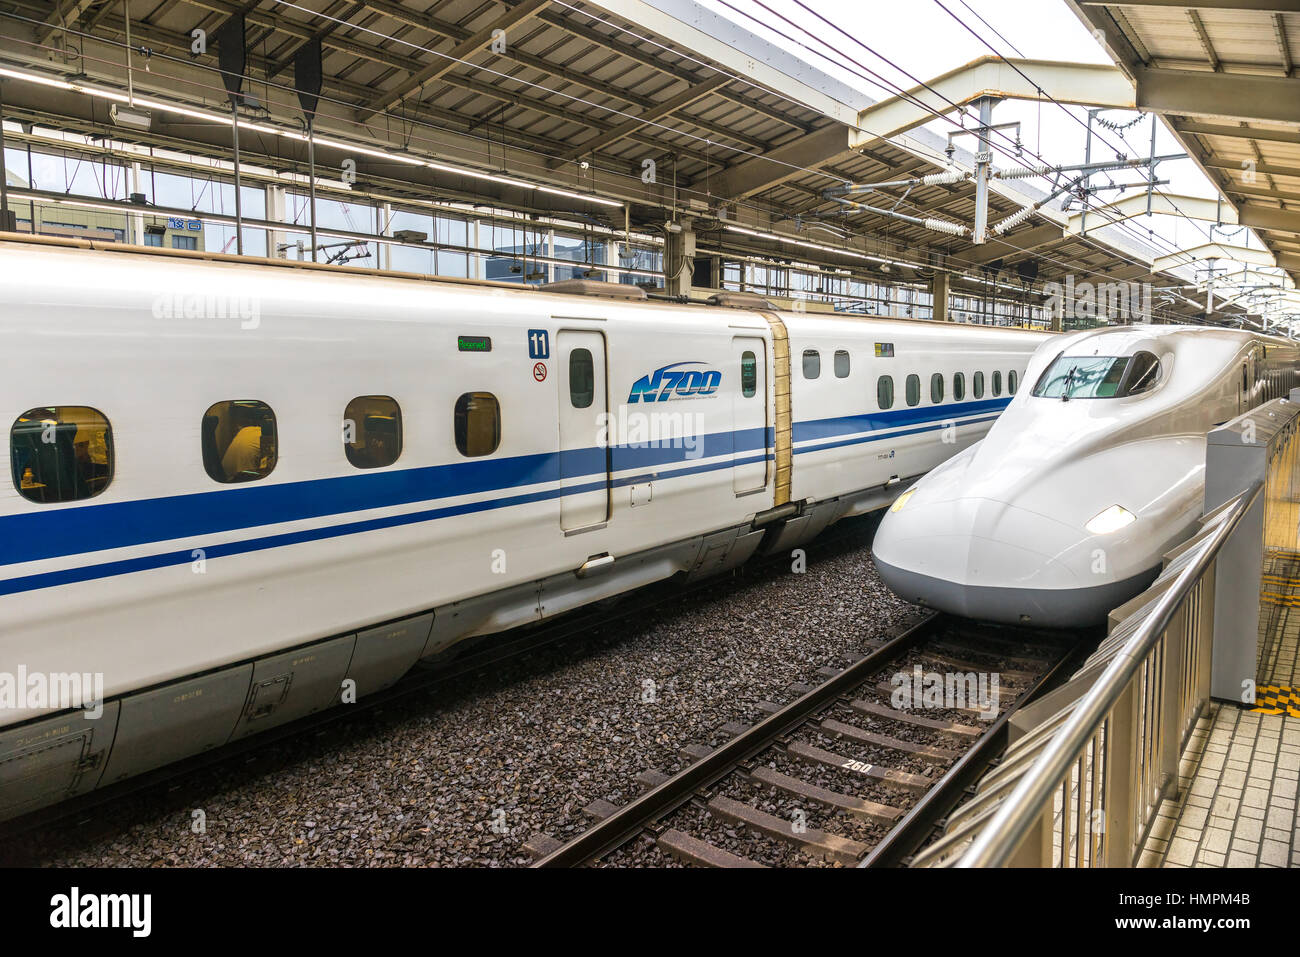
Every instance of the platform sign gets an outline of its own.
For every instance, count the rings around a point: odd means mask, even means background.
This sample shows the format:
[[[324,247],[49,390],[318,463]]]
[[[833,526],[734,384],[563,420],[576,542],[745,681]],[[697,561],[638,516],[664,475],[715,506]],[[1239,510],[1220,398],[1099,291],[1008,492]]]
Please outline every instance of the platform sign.
[[[549,359],[549,338],[547,330],[541,329],[530,329],[527,336],[528,340],[529,358],[536,360]]]

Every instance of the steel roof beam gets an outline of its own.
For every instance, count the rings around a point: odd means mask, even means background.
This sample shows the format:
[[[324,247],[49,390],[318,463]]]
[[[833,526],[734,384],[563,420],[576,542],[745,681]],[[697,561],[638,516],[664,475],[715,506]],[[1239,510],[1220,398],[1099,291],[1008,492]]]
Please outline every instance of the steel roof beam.
[[[1208,259],[1220,259],[1266,266],[1280,265],[1270,251],[1223,243],[1209,243],[1159,257],[1151,263],[1150,272],[1154,273]]]
[[[697,73],[666,61],[661,54],[644,51],[632,44],[577,22],[574,13],[560,14],[553,12],[543,12],[535,17],[540,21],[613,52],[666,75],[692,83],[702,82]],[[781,111],[761,102],[755,97],[730,91],[720,94],[737,104],[806,133],[811,132],[812,128],[808,123],[795,119]]]
[[[504,57],[591,91],[622,100],[643,110],[649,110],[657,104],[653,98],[594,78],[586,74],[552,62],[540,56],[521,50],[518,41],[507,44]],[[453,41],[463,41],[471,35],[471,31],[459,25],[387,0],[361,0],[361,5],[367,9],[401,23]],[[684,114],[684,119],[712,133],[732,139],[753,149],[767,150],[771,143],[736,132],[721,125]],[[298,48],[296,44],[289,52],[280,57],[268,71],[268,76],[275,76],[292,66],[292,52]],[[799,129],[799,124],[787,122],[789,126]],[[734,101],[730,94],[723,92],[726,98]]]
[[[1024,252],[1032,250],[1062,239],[1063,233],[1061,226],[1055,223],[1047,223],[1011,234],[1000,240],[991,240],[980,246],[962,254],[963,263],[983,265]]]
[[[1197,122],[1179,122],[1175,124],[1176,130],[1185,133],[1208,136],[1215,136],[1240,139],[1254,139],[1264,141],[1300,144],[1300,131],[1272,129]]]
[[[356,113],[357,118],[364,120],[375,113],[386,110],[426,84],[444,76],[469,57],[479,52],[492,41],[497,30],[506,31],[525,22],[533,17],[549,4],[551,0],[525,0],[511,8],[455,45],[447,54],[434,54],[435,62],[426,66],[391,89],[385,91]]]
[[[1191,196],[1156,193],[1150,197],[1150,210],[1157,214],[1184,215],[1192,219],[1238,226],[1238,212],[1230,202]],[[1111,203],[1090,207],[1086,212],[1095,216],[1099,215],[1104,218],[1095,224],[1095,228],[1146,215],[1148,210],[1148,196],[1145,192],[1134,194]],[[1070,213],[1065,232],[1071,235],[1080,233],[1086,211],[1079,210]]]
[[[462,128],[467,132],[481,127],[485,121],[483,116],[470,113],[463,113],[425,103],[405,106],[406,119],[425,120],[442,132],[448,123]],[[157,49],[171,50],[179,54],[187,54],[189,49],[182,35],[145,25],[132,24],[133,35]],[[323,88],[336,99],[362,103],[374,93],[372,87],[328,75],[323,78]],[[548,157],[554,156],[567,146],[559,140],[517,130],[508,130],[507,134],[516,146],[522,145]],[[622,158],[603,153],[596,158],[607,168],[631,175],[640,175],[640,167]],[[467,81],[463,86],[478,95],[487,95],[504,102],[515,102],[519,99],[494,87],[469,88],[473,81]],[[263,72],[271,64],[251,51],[248,55],[249,67]],[[111,31],[122,32],[121,18],[106,17],[104,26]],[[659,149],[671,148],[659,143]],[[577,122],[576,117],[563,117]]]
[[[726,74],[718,74],[703,84],[690,85],[684,90],[630,120],[611,127],[573,148],[552,162],[552,166],[558,165],[565,160],[571,160],[608,147],[622,139],[635,136],[646,124],[655,123],[719,90],[732,80]]]
[[[1240,214],[1240,224],[1254,228],[1287,233],[1300,234],[1300,211],[1272,207],[1248,202],[1242,206]]]
[[[1115,0],[1077,0],[1083,7],[1105,7],[1148,8],[1182,10],[1190,10],[1249,11],[1271,13],[1291,13],[1300,12],[1300,0],[1189,0]]]
[[[1300,166],[1289,166],[1271,163],[1258,163],[1251,161],[1252,167],[1243,166],[1244,160],[1235,161],[1220,157],[1216,154],[1208,157],[1203,160],[1202,164],[1208,168],[1232,172],[1238,174],[1250,169],[1257,173],[1294,177],[1300,177]]]
[[[1233,73],[1155,69],[1134,65],[1138,108],[1163,114],[1230,117],[1236,119],[1286,123],[1300,123],[1300,79],[1284,76],[1252,75]]]
[[[62,28],[72,26],[85,12],[91,5],[94,0],[55,0],[54,7],[46,21],[35,28],[35,38],[38,45],[43,43],[53,34]]]
[[[762,156],[750,158],[738,163],[719,178],[713,191],[716,195],[730,199],[739,199],[783,183],[794,177],[804,175],[806,170],[823,166],[851,151],[848,144],[850,133],[848,128],[838,123],[833,123],[827,127],[777,147]]]
[[[1129,109],[1136,107],[1132,83],[1114,66],[1019,59],[986,56],[937,77],[920,86],[873,104],[860,112],[849,146],[857,149],[879,140],[885,140],[932,120],[936,114],[945,115],[984,97],[1038,100],[1046,93],[1062,103]]]

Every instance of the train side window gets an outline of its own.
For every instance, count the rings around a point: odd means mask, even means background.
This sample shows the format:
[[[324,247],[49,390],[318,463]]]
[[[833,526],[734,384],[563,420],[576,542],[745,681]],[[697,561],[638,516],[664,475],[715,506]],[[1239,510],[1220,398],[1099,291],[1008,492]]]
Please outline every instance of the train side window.
[[[1018,374],[1016,370],[1009,370],[1007,377],[1007,390],[1009,395],[1014,395],[1017,389],[1018,383]]]
[[[259,400],[229,400],[215,403],[205,412],[201,422],[201,442],[203,462],[206,471],[214,481],[225,484],[260,480],[273,472],[277,459],[277,439],[275,415],[269,406]]]
[[[920,398],[920,381],[919,376],[915,374],[907,375],[906,382],[906,401],[908,406],[915,406],[919,404]]]
[[[983,371],[976,371],[973,375],[973,397],[978,400],[984,396],[985,388],[985,377]]]
[[[804,350],[802,361],[804,379],[817,379],[820,374],[820,353],[816,350]]]
[[[883,375],[878,378],[877,389],[878,407],[883,410],[891,408],[894,403],[894,386],[892,377],[887,375]]]
[[[953,396],[954,400],[959,402],[964,400],[965,394],[965,377],[963,372],[956,372],[953,378]]]
[[[850,373],[850,356],[848,352],[844,350],[837,350],[834,354],[834,373],[837,378],[847,378]]]
[[[343,438],[346,457],[351,465],[359,469],[370,469],[391,465],[401,455],[403,438],[400,406],[389,396],[369,395],[356,397],[345,408],[343,426]]]
[[[741,358],[741,373],[742,395],[746,398],[753,397],[756,393],[757,379],[756,356],[753,351],[744,351]]]
[[[583,409],[591,406],[594,400],[595,380],[592,352],[585,348],[574,348],[569,355],[569,387],[571,403],[574,408]]]
[[[1000,396],[1002,389],[1002,377],[1000,371],[994,371],[992,374],[992,394],[995,396]]]
[[[40,504],[67,502],[91,498],[103,492],[112,480],[114,464],[112,430],[107,418],[95,408],[77,406],[56,406],[31,409],[19,416],[11,428],[11,466],[14,485],[25,499]]]
[[[942,374],[938,373],[933,373],[931,379],[930,390],[932,403],[939,404],[943,402],[944,398],[944,379]]]
[[[456,446],[462,455],[468,457],[478,457],[492,454],[499,446],[501,433],[500,406],[496,396],[487,392],[469,392],[461,395],[456,403],[454,414],[454,429]]]

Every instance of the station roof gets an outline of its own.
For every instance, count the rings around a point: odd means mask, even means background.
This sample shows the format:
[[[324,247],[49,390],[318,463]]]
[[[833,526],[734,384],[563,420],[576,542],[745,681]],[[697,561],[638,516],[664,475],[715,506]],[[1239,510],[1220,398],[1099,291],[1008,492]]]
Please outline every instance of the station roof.
[[[1283,268],[1300,284],[1300,99],[1300,3],[1295,0],[1202,0],[1192,3],[1169,0],[1131,0],[1123,3],[1067,0],[1076,13],[1104,42],[1116,62],[1136,86],[1138,107],[1162,113],[1180,141],[1234,208],[1233,221],[1253,228]]]
[[[676,212],[695,216],[702,248],[765,254],[863,271],[878,267],[863,254],[919,265],[922,279],[930,268],[1014,280],[1019,263],[1033,262],[1040,282],[1072,274],[1096,280],[1146,280],[1159,252],[1140,240],[1069,233],[1067,217],[1050,204],[1005,239],[981,245],[864,211],[843,214],[822,192],[839,182],[872,182],[945,170],[944,138],[920,128],[862,142],[860,122],[873,100],[782,48],[687,0],[134,0],[130,26],[134,90],[157,103],[202,107],[208,122],[156,109],[148,131],[115,130],[111,135],[230,157],[230,126],[216,121],[227,107],[215,55],[192,56],[192,30],[205,30],[209,44],[233,14],[246,17],[248,48],[242,151],[258,162],[302,169],[306,158],[294,85],[295,56],[315,40],[323,47],[323,90],[316,118],[318,162],[330,167],[354,156],[360,185],[392,194],[494,203],[547,213],[577,214],[618,227],[659,225]],[[116,0],[0,0],[0,68],[6,64],[120,91],[126,86],[126,21]],[[7,115],[39,115],[75,130],[103,130],[108,105],[83,91],[5,83]],[[969,223],[974,213],[974,185],[963,181],[876,194],[915,215]],[[991,222],[1045,196],[1019,181],[998,184],[991,195]],[[1300,164],[1280,151],[1266,166]],[[958,149],[956,164],[973,166],[971,152]],[[1192,314],[1198,306],[1177,302],[1171,311]],[[1279,172],[1278,186],[1300,189]]]

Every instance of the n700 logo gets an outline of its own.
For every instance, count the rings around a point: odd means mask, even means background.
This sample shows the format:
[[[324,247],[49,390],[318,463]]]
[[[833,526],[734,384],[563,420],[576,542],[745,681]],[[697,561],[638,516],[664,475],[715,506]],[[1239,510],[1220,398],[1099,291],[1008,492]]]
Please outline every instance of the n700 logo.
[[[697,360],[670,364],[656,370],[651,374],[635,380],[628,398],[628,403],[666,401],[672,398],[704,397],[714,394],[720,386],[722,373],[716,370],[682,369],[678,367],[705,364]]]

